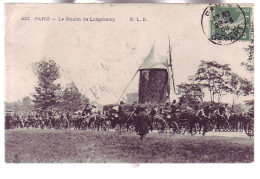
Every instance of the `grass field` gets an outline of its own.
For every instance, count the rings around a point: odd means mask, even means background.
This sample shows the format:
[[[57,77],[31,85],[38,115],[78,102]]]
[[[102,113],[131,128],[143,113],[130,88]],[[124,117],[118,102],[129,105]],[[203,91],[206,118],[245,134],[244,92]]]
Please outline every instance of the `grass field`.
[[[199,163],[217,163],[228,162],[226,163],[241,162],[246,163],[254,161],[254,140],[250,138],[207,136],[203,136],[177,135],[169,137],[169,135],[156,133],[148,134],[142,143],[137,135],[133,133],[102,132],[92,131],[62,130],[17,129],[5,131],[5,160],[9,163],[30,163],[34,162],[45,163],[61,162],[76,163],[117,163],[121,162],[126,163]]]

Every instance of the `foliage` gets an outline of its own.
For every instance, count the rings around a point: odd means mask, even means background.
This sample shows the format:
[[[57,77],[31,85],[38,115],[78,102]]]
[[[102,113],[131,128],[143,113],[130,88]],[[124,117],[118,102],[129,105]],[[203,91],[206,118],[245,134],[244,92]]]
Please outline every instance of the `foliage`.
[[[252,22],[251,27],[251,38],[250,45],[247,45],[249,46],[243,49],[247,52],[248,56],[248,59],[240,64],[245,67],[246,70],[252,73],[254,72],[254,26]]]
[[[178,93],[181,94],[180,101],[182,101],[182,103],[193,104],[194,104],[203,100],[204,94],[202,90],[202,88],[200,84],[195,84],[183,83],[179,84],[181,85],[177,85],[178,89]]]
[[[34,71],[38,78],[38,84],[35,88],[35,93],[32,95],[34,99],[33,100],[34,103],[36,108],[38,108],[47,109],[48,107],[56,105],[59,101],[59,90],[61,89],[60,84],[55,84],[54,81],[58,79],[60,76],[59,67],[54,60],[42,60],[42,61],[35,63],[33,67]]]
[[[234,73],[232,73],[230,82],[231,88],[231,94],[233,94],[233,106],[235,102],[240,96],[246,96],[252,94],[253,94],[254,89],[253,87],[253,83],[248,80],[245,78],[243,78]]]
[[[81,108],[82,102],[82,98],[81,94],[76,86],[74,82],[68,83],[63,93],[62,106],[63,109],[66,110],[70,110],[75,111]]]
[[[219,64],[215,61],[206,61],[202,60],[196,73],[193,77],[189,78],[195,82],[197,82],[202,85],[202,87],[206,88],[209,90],[210,94],[211,102],[215,102],[215,97],[217,97],[219,103],[221,101],[221,97],[228,92],[232,91],[231,90],[228,84],[230,79],[231,73],[231,69],[228,64]]]
[[[30,112],[33,108],[33,105],[30,98],[27,96],[25,97],[21,100],[20,100],[13,102],[5,102],[5,111],[23,112],[26,113]]]

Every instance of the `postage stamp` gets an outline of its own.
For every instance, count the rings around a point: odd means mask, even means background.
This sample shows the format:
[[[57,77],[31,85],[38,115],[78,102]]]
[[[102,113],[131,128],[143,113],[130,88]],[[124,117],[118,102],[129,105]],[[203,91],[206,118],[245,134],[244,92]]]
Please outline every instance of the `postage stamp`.
[[[206,23],[208,22],[210,27],[209,29],[208,36],[209,40],[214,43],[220,45],[225,45],[234,43],[237,41],[250,41],[251,37],[250,38],[251,30],[251,22],[252,8],[250,7],[241,7],[238,5],[229,5],[217,4],[219,5],[214,5],[208,6],[205,10],[203,14],[202,19],[203,21],[204,16],[208,16],[209,20]]]

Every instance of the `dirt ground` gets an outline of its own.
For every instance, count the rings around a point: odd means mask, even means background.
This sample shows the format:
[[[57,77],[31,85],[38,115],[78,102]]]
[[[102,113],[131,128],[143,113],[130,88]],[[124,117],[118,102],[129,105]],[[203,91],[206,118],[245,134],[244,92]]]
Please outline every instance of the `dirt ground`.
[[[39,129],[14,129],[5,131],[5,159],[7,163],[71,163],[238,163],[248,163],[254,161],[254,139],[242,134],[234,134],[226,136],[223,134],[209,133],[204,136],[199,135],[195,136],[185,135],[180,134],[172,136],[165,134],[159,134],[155,132],[148,134],[145,139],[141,142],[138,136],[134,133],[130,133],[126,132],[120,133],[114,131],[106,132],[70,130]]]

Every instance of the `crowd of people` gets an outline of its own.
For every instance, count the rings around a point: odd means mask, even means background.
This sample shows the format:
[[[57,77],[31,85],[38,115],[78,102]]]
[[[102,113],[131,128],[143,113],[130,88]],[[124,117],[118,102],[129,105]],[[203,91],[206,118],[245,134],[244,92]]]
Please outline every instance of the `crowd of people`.
[[[5,125],[6,129],[15,128],[33,127],[38,128],[45,128],[66,129],[70,128],[87,130],[88,129],[107,130],[111,128],[115,128],[120,131],[123,128],[127,130],[133,129],[141,136],[148,132],[148,130],[168,128],[175,122],[179,129],[184,120],[188,124],[189,132],[192,132],[193,127],[197,128],[198,127],[206,132],[212,128],[219,129],[227,128],[236,131],[242,128],[250,120],[252,120],[254,115],[252,110],[247,113],[237,113],[232,106],[230,109],[227,104],[210,104],[202,107],[199,103],[183,108],[183,104],[179,103],[175,100],[171,104],[148,106],[147,105],[134,103],[130,105],[126,105],[121,101],[119,105],[113,105],[108,108],[104,107],[104,111],[98,111],[96,106],[88,104],[81,110],[75,111],[72,113],[68,111],[54,109],[34,111],[26,115],[14,113],[15,114],[6,113]]]

